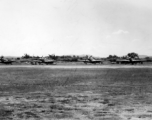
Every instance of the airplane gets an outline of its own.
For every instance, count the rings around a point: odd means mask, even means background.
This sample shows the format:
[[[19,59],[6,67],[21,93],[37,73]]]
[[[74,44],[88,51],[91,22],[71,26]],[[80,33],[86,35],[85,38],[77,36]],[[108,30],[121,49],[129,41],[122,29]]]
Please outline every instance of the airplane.
[[[116,62],[118,64],[133,64],[131,65],[135,64],[139,64],[137,63],[142,64],[143,64],[144,60],[138,59],[128,58],[130,59],[117,59]]]
[[[93,64],[103,64],[103,61],[99,59],[98,60],[92,57],[92,56],[87,59],[83,60],[80,60],[86,64],[90,63]]]
[[[30,64],[31,64],[31,59],[27,59],[21,58],[23,59],[18,60],[19,63]]]
[[[40,65],[44,64],[49,65],[55,64],[55,61],[51,59],[43,58],[37,58],[39,59],[35,59],[31,60],[31,64],[34,65]]]
[[[129,64],[130,62],[130,60],[126,59],[117,59],[116,62],[118,64]]]
[[[55,61],[51,59],[45,58],[30,58],[26,59],[24,58],[17,61],[20,63],[25,63],[23,64],[27,63],[26,64],[36,65],[40,65],[44,64],[48,65],[55,64]]]
[[[17,62],[14,60],[2,57],[0,59],[0,63],[10,65],[12,65],[13,62]]]
[[[142,64],[143,64],[144,60],[138,59],[130,59],[131,64],[139,64],[137,63]]]

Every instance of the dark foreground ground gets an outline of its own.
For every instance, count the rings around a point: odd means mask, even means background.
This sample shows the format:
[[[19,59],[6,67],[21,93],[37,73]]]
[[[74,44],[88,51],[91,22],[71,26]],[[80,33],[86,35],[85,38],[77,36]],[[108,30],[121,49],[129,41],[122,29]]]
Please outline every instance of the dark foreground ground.
[[[152,68],[136,67],[120,67],[110,68],[106,67],[102,68],[77,68],[79,67],[71,68],[55,68],[51,69],[48,67],[7,67],[2,66],[0,69],[0,120],[152,120]]]

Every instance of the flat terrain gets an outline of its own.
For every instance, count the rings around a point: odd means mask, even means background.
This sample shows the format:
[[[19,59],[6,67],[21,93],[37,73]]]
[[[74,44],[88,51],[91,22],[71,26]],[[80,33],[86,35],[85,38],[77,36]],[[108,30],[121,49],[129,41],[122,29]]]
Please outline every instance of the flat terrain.
[[[119,66],[114,65],[110,66],[106,65],[91,65],[87,66],[83,65],[79,66],[65,66],[61,65],[47,66],[29,66],[31,65],[23,66],[25,65],[19,66],[15,65],[11,66],[7,66],[1,65],[0,70],[0,120],[151,120],[152,118],[152,67],[147,65],[148,66],[139,65],[133,66],[129,65]]]
[[[78,65],[80,64],[65,64],[49,65],[6,65],[2,64],[4,65],[0,65],[0,68],[42,68],[57,69],[78,69],[82,68],[83,69],[98,68],[100,69],[101,68],[152,68],[152,64],[146,64],[130,65],[114,64],[107,64],[109,65],[105,64],[95,64],[97,65],[92,64],[88,65],[82,64]]]

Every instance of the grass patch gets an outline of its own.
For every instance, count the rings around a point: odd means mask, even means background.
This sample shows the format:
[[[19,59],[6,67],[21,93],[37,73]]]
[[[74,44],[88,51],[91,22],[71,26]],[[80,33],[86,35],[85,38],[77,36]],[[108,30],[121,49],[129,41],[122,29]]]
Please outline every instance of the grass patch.
[[[108,69],[55,69],[23,68],[0,68],[0,92],[30,92],[37,91],[61,89],[62,90],[70,90],[75,91],[73,90],[84,91],[88,91],[92,90],[92,91],[96,90],[101,91],[107,91],[111,93],[118,93],[120,94],[132,92],[152,92],[152,69],[148,68],[130,68]]]

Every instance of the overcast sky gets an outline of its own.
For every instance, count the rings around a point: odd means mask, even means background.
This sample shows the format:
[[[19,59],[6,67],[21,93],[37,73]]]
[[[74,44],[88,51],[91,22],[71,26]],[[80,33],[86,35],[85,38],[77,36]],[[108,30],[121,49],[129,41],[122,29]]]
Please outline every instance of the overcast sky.
[[[97,56],[106,57],[110,54],[115,54],[119,56],[125,55],[130,52],[135,52],[141,55],[152,55],[152,0],[0,0],[0,55],[15,56],[21,56],[26,53],[33,55],[45,55],[52,54],[61,55],[74,54],[78,55],[87,54]]]

